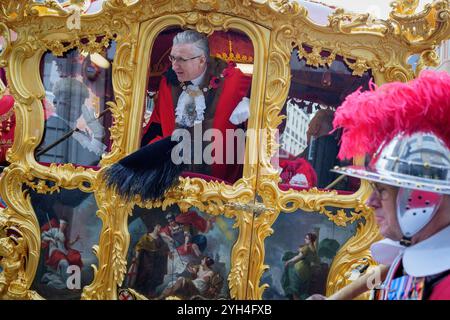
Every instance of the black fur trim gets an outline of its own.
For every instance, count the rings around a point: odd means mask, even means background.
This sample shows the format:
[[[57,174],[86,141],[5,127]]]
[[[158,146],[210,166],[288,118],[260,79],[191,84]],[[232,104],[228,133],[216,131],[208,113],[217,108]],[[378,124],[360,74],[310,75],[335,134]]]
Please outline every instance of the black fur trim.
[[[167,189],[175,185],[184,168],[182,164],[178,165],[173,163],[171,159],[171,151],[176,142],[170,140],[171,136],[146,146],[131,154],[105,170],[103,177],[106,181],[106,185],[128,201],[132,199],[135,195],[140,195],[143,201],[161,199],[164,195]]]

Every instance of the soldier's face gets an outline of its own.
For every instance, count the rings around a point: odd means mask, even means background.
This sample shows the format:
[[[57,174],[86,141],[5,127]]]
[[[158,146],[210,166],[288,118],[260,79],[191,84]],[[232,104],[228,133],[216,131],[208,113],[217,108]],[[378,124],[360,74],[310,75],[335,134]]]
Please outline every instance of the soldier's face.
[[[182,82],[190,81],[198,77],[203,73],[206,68],[206,57],[192,44],[178,44],[173,46],[170,54],[172,61],[172,67],[177,76],[178,80]]]
[[[396,213],[396,199],[398,191],[398,188],[383,184],[377,183],[373,185],[373,191],[366,203],[373,208],[375,213],[375,218],[379,227],[380,232],[383,236],[392,240],[400,240],[402,237],[402,233],[398,221]]]

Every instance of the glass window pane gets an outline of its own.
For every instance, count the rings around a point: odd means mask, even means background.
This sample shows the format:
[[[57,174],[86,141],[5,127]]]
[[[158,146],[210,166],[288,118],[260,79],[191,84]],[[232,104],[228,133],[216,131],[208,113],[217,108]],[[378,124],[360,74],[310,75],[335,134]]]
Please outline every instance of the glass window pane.
[[[290,88],[287,100],[281,112],[287,117],[279,126],[279,133],[280,149],[278,155],[273,159],[281,174],[281,188],[308,189],[313,187],[338,189],[344,192],[358,190],[360,180],[346,177],[342,177],[330,171],[335,165],[344,165],[351,162],[337,159],[341,131],[332,131],[335,110],[344,100],[346,96],[360,87],[367,89],[371,76],[369,72],[364,73],[362,77],[352,75],[352,72],[340,56],[330,66],[316,67],[307,65],[305,58],[299,59],[297,48],[292,53],[290,62],[292,75]],[[322,56],[326,57],[330,53],[322,52]]]
[[[62,57],[56,57],[47,52],[42,59],[41,71],[44,87],[46,91],[46,97],[43,102],[45,110],[45,130],[43,139],[36,152],[37,160],[44,163],[70,163],[86,166],[96,166],[104,153],[108,152],[111,144],[109,131],[112,121],[112,117],[105,102],[114,101],[111,73],[111,63],[113,59],[115,50],[115,41],[101,54],[88,54],[74,49],[69,51]]]
[[[251,80],[253,71],[253,45],[249,37],[241,32],[234,30],[214,32],[208,39],[209,57],[204,59],[203,51],[197,48],[175,51],[172,47],[174,37],[183,30],[178,28],[165,30],[159,34],[152,48],[147,88],[147,93],[141,145],[146,145],[171,135],[180,137],[180,143],[185,143],[182,160],[186,165],[185,175],[233,183],[242,177],[245,148],[245,135],[249,113]],[[236,63],[234,67],[227,62]],[[168,59],[172,55],[173,63]]]

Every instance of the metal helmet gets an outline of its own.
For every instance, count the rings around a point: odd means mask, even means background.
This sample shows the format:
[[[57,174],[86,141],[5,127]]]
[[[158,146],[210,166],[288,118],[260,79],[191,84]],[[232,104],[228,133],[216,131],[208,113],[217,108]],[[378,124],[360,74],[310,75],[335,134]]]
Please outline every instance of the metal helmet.
[[[450,151],[446,144],[433,133],[417,132],[410,135],[402,133],[398,134],[389,142],[382,144],[367,167],[358,166],[336,167],[333,171],[350,176],[394,186],[400,187],[397,197],[397,217],[402,232],[405,238],[411,238],[430,222],[439,207],[444,194],[450,194]]]

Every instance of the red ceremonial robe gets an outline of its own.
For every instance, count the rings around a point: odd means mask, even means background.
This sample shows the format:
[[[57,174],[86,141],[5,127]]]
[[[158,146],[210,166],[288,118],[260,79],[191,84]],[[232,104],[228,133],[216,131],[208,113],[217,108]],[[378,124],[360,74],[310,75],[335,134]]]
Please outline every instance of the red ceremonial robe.
[[[66,241],[65,242],[65,246],[67,250],[67,255],[58,250],[54,250],[50,257],[47,249],[45,256],[45,264],[51,267],[56,270],[60,261],[66,259],[69,265],[76,265],[81,268],[83,267],[83,264],[80,252],[77,250],[70,248],[69,240],[65,232]],[[52,228],[59,228],[59,223],[54,219],[53,219],[41,227],[41,233],[49,230]],[[45,251],[49,246],[49,243],[45,241],[42,242],[42,247]]]
[[[448,275],[440,282],[435,286],[429,298],[429,300],[450,300],[450,275]]]
[[[207,226],[208,222],[195,211],[190,211],[183,214],[179,214],[175,217],[175,221],[179,224],[185,226],[191,226],[198,231],[203,233],[207,231]],[[179,254],[183,256],[186,255],[193,255],[194,251],[192,248],[193,242],[188,242],[190,243],[180,245],[176,248]],[[168,225],[161,228],[160,233],[164,233],[172,237],[172,233],[169,225]]]
[[[237,129],[237,126],[231,123],[229,119],[232,113],[240,101],[248,94],[251,82],[251,77],[244,75],[240,69],[231,65],[223,71],[224,77],[218,92],[220,95],[218,98],[212,128],[217,129],[221,132],[223,139],[223,164],[215,163],[211,165],[211,172],[212,176],[232,183],[239,179],[241,166],[236,164],[225,164],[226,160],[226,129]],[[158,92],[158,97],[155,102],[155,107],[144,133],[146,132],[152,123],[160,124],[163,136],[154,138],[150,143],[171,135],[175,129],[175,108],[172,93],[172,85],[168,81],[166,77],[162,77]],[[236,151],[234,157],[236,160]]]

